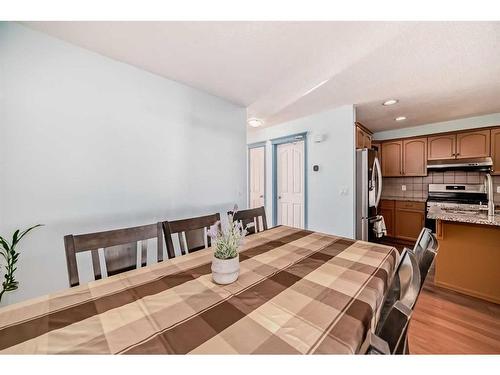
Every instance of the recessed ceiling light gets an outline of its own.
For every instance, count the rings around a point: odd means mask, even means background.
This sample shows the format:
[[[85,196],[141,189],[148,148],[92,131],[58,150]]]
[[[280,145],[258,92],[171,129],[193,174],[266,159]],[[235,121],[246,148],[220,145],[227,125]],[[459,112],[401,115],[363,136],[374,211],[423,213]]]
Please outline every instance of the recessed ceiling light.
[[[397,99],[390,99],[386,101],[381,105],[388,106],[393,105],[399,102],[398,101]]]
[[[400,117],[396,117],[395,120],[396,121],[403,121],[407,119],[405,116],[398,116]]]
[[[263,125],[263,121],[259,119],[255,118],[251,118],[247,120],[248,125],[255,128],[259,127]]]

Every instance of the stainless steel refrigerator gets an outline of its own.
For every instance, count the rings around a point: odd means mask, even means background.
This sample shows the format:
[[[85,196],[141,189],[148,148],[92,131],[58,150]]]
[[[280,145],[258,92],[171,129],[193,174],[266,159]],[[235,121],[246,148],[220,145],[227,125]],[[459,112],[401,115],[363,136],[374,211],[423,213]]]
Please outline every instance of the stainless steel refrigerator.
[[[380,163],[375,150],[369,149],[361,149],[356,151],[356,239],[367,241],[372,241],[375,237],[372,229],[374,224],[377,220],[382,220],[377,215],[377,208],[380,202],[382,187],[382,175]]]

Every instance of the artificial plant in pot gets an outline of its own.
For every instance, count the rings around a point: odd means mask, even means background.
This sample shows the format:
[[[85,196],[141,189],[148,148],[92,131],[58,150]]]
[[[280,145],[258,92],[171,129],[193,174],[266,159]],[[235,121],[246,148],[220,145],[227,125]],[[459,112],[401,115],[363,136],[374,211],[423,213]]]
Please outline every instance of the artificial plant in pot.
[[[233,220],[233,215],[229,215],[229,222],[227,227],[223,230],[220,229],[220,223],[218,222],[210,229],[209,234],[212,239],[212,245],[214,249],[212,264],[211,268],[213,281],[218,284],[229,284],[237,280],[239,273],[239,247],[247,232],[241,223]],[[235,207],[235,213],[237,207]]]
[[[35,228],[41,226],[40,223],[21,232],[19,229],[15,231],[12,237],[12,241],[10,242],[4,237],[0,236],[0,253],[5,263],[5,268],[4,279],[1,285],[0,296],[0,303],[4,293],[18,289],[19,284],[15,279],[15,272],[17,269],[16,265],[18,260],[19,254],[15,248],[22,238]]]

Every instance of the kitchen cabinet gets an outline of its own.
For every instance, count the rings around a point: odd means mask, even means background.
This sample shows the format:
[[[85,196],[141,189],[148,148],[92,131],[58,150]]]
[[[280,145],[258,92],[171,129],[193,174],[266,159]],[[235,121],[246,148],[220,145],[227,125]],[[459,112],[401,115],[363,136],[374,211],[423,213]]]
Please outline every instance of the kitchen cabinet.
[[[412,241],[416,241],[421,231],[425,224],[425,203],[421,202],[401,201],[395,201],[395,225],[394,229],[395,237],[400,239]]]
[[[387,231],[387,236],[410,241],[416,241],[421,231],[425,224],[425,203],[423,202],[386,200],[382,198],[379,209],[379,214],[383,215]]]
[[[356,130],[356,149],[361,149],[363,148],[364,140],[364,134],[363,130],[359,127],[357,125]]]
[[[403,143],[400,139],[396,141],[382,142],[382,176],[387,177],[401,176],[403,171],[402,170],[402,163]]]
[[[370,149],[372,144],[372,135],[368,134],[365,134],[363,146],[363,148],[367,148]]]
[[[390,141],[382,143],[382,174],[384,177],[407,176],[427,176],[427,138],[413,138],[402,140]]]
[[[456,158],[459,159],[479,157],[485,157],[490,156],[490,129],[486,130],[478,130],[474,131],[464,132],[457,133],[456,138]]]
[[[441,228],[438,255],[435,260],[435,272],[434,283],[438,286],[500,304],[500,273],[498,267],[500,263],[500,252],[498,248],[500,241],[500,230],[498,226],[481,224],[464,223],[442,220],[438,220],[438,224]]]
[[[394,237],[394,225],[395,201],[391,200],[381,200],[379,214],[383,216],[386,227],[388,237]]]
[[[493,161],[492,174],[496,175],[500,175],[500,128],[496,128],[491,130],[491,156]]]
[[[440,160],[451,159],[455,158],[456,150],[456,134],[446,134],[444,135],[440,135],[428,137],[428,160]]]
[[[414,139],[403,140],[403,174],[406,176],[427,176],[427,138],[418,138]]]
[[[448,134],[439,135],[428,137],[428,160],[462,159],[466,158],[485,157],[490,156],[490,129],[486,130],[478,130]]]
[[[365,127],[358,123],[356,123],[356,149],[369,148],[371,148],[372,139],[372,135]]]

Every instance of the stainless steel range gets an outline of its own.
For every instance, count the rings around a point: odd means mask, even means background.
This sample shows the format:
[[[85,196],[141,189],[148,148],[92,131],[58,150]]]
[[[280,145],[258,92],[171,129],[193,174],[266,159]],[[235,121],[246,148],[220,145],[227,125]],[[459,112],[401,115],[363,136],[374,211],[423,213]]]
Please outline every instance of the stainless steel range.
[[[427,213],[431,210],[441,210],[456,214],[469,214],[472,212],[488,211],[488,201],[486,188],[485,184],[429,184],[428,198],[426,204],[426,226],[435,232],[435,220],[431,219],[427,219]]]

